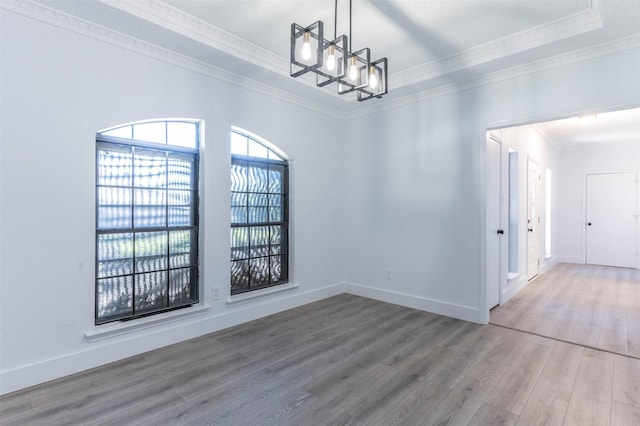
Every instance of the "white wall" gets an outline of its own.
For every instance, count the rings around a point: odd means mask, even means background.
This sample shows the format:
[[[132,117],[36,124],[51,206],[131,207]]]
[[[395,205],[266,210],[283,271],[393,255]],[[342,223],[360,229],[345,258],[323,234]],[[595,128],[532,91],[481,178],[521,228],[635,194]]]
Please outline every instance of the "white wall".
[[[345,144],[345,211],[347,215],[345,230],[345,269],[350,291],[375,298],[479,322],[487,322],[489,317],[485,292],[485,193],[486,171],[485,134],[487,129],[548,120],[600,108],[614,108],[640,103],[640,86],[637,80],[640,70],[639,48],[536,72],[470,89],[419,100],[414,103],[351,120],[349,137]],[[386,269],[393,270],[391,280],[385,279]]]
[[[560,154],[560,169],[558,177],[559,192],[558,245],[558,257],[559,261],[575,263],[585,263],[585,175],[595,173],[636,171],[640,170],[640,140],[625,145],[599,146],[588,148],[565,149]]]
[[[481,221],[478,208],[481,203],[483,151],[471,141],[477,135],[484,142],[484,126],[479,122],[460,125],[476,114],[473,106],[465,101],[471,94],[461,93],[426,100],[416,104],[353,120],[350,124],[350,138],[345,144],[347,164],[345,171],[345,210],[348,215],[345,236],[347,281],[353,284],[352,291],[372,297],[477,321],[479,317],[480,235]],[[392,280],[386,279],[386,269],[392,269]]]
[[[342,212],[340,137],[342,121],[62,29],[2,10],[0,14],[1,68],[0,190],[2,203],[0,222],[0,393],[11,391],[295,306],[339,293],[343,277],[341,249],[339,243]],[[212,306],[208,311],[188,318],[91,343],[85,341],[85,332],[94,332],[95,180],[95,131],[125,122],[162,117],[190,117],[204,120],[206,136],[202,152],[201,273],[203,302]],[[230,178],[229,129],[236,124],[273,142],[291,157],[291,281],[299,285],[297,289],[241,305],[227,306],[224,300],[211,301],[212,287],[220,287],[223,296],[229,292],[229,192]]]
[[[0,304],[0,394],[205,333],[346,290],[371,297],[480,322],[489,320],[484,293],[485,159],[485,133],[487,129],[549,119],[588,110],[640,102],[640,55],[637,49],[438,96],[398,104],[395,108],[342,122],[321,114],[9,12],[0,10],[1,35],[0,168]],[[202,276],[205,297],[213,286],[228,288],[229,159],[228,134],[231,124],[245,128],[278,145],[292,157],[292,280],[301,286],[296,290],[232,308],[218,300],[203,314],[89,343],[83,333],[93,330],[94,254],[94,138],[97,129],[131,121],[165,116],[194,117],[206,120],[206,143],[204,151]],[[392,269],[392,280],[385,279],[386,268]],[[393,95],[381,101],[393,106]]]

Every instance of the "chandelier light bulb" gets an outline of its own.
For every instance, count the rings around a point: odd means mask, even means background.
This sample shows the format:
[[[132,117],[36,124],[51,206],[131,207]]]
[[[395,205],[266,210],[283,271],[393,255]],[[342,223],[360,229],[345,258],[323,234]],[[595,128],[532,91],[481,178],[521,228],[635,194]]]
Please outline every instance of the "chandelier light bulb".
[[[349,77],[351,80],[356,81],[358,77],[359,72],[358,71],[357,61],[355,56],[350,57]]]
[[[374,89],[378,87],[378,80],[375,68],[376,67],[372,65],[371,67],[370,65],[369,78],[369,87]]]
[[[311,55],[310,32],[306,30],[303,36],[302,52],[302,58],[305,60],[309,60],[311,57]]]
[[[327,64],[327,69],[331,71],[335,69],[336,64],[335,51],[335,46],[334,44],[330,44],[328,49]]]
[[[388,59],[384,57],[371,61],[371,49],[367,47],[357,50],[353,50],[352,23],[352,6],[353,0],[340,0],[348,4],[348,34],[338,35],[338,22],[337,18],[338,0],[334,1],[333,36],[327,36],[328,32],[323,22],[319,19],[306,27],[293,22],[290,28],[290,62],[289,66],[290,76],[294,78],[307,74],[307,78],[315,73],[315,82],[318,87],[323,87],[333,83],[337,83],[337,94],[342,95],[350,93],[355,94],[358,102],[373,99],[379,99],[388,92]]]

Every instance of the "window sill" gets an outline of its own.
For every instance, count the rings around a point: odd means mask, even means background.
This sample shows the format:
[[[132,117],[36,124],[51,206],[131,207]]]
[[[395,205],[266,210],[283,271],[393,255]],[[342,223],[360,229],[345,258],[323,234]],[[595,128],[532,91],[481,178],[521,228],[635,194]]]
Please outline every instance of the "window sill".
[[[115,322],[103,325],[96,326],[95,330],[85,332],[85,338],[89,343],[105,339],[135,332],[141,330],[159,326],[194,316],[200,315],[209,311],[211,305],[196,305],[196,306],[134,320],[123,322]]]
[[[255,300],[264,297],[274,294],[283,292],[295,289],[299,287],[298,284],[289,283],[276,286],[237,295],[231,296],[225,300],[228,306],[232,306]]]
[[[509,274],[508,272],[507,280],[510,281],[514,280],[519,277],[520,274],[516,272],[510,272]]]

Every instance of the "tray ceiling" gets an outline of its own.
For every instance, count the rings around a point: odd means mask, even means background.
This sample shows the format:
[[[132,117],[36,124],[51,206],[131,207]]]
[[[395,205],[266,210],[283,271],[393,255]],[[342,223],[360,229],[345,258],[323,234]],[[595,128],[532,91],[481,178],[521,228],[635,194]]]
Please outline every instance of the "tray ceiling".
[[[456,84],[526,64],[558,58],[587,49],[605,50],[608,44],[638,45],[640,41],[640,2],[636,0],[388,0],[353,0],[352,48],[370,47],[373,59],[385,56],[389,59],[389,95],[369,103],[378,103],[447,85]],[[327,0],[37,0],[44,7],[59,11],[196,61],[342,111],[348,111],[358,104],[351,96],[338,96],[332,86],[321,89],[314,87],[314,77],[293,79],[289,76],[289,40],[291,22],[305,26],[322,19],[327,33],[332,34],[334,25],[334,1]],[[348,0],[338,0],[337,34],[348,34]]]
[[[373,59],[385,56],[389,59],[389,95],[360,104],[353,96],[338,96],[333,85],[318,89],[312,76],[295,79],[289,77],[289,43],[291,22],[306,26],[317,20],[322,20],[328,33],[333,34],[334,1],[327,0],[3,0],[3,7],[28,9],[28,5],[37,5],[43,10],[59,12],[95,26],[92,32],[104,39],[101,29],[115,32],[119,43],[128,43],[136,49],[150,46],[176,62],[182,61],[196,67],[282,93],[338,114],[349,114],[362,109],[384,108],[384,104],[447,86],[456,86],[533,64],[580,60],[580,54],[593,56],[640,45],[640,0],[353,0],[352,40],[354,49],[370,47]],[[338,0],[337,34],[348,33],[348,0]]]

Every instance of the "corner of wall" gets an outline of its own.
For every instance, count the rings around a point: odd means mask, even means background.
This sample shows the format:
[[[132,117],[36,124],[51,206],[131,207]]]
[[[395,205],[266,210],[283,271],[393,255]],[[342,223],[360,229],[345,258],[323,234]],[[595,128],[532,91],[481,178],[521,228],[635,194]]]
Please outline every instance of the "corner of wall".
[[[544,264],[542,264],[540,270],[540,274],[546,273],[548,271],[555,266],[558,262],[558,256],[553,255],[545,259]]]
[[[394,304],[463,320],[480,324],[485,324],[487,321],[483,317],[481,311],[476,307],[464,306],[410,294],[372,287],[355,283],[347,282],[342,285],[346,293],[369,298],[380,301]]]
[[[514,296],[525,287],[529,283],[525,274],[519,274],[512,279],[507,281],[507,287],[501,291],[500,304],[504,304]]]

